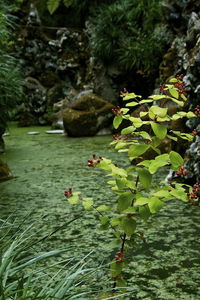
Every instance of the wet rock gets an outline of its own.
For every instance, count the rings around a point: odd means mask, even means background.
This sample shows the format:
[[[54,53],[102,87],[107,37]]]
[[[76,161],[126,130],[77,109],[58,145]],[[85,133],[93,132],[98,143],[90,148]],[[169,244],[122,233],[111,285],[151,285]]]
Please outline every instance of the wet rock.
[[[111,110],[113,107],[113,105],[94,94],[87,94],[81,96],[70,108],[66,108],[63,112],[63,122],[66,133],[70,136],[78,137],[79,136],[92,136],[96,134],[101,129],[110,125],[112,121],[112,115]]]

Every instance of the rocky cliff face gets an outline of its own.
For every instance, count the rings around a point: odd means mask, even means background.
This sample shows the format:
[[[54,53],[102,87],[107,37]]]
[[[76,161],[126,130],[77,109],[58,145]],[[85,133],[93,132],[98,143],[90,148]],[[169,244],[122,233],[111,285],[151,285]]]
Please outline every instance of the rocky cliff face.
[[[200,103],[200,0],[176,0],[163,4],[166,17],[166,21],[173,31],[174,37],[172,44],[163,58],[163,60],[160,66],[160,76],[158,82],[165,81],[170,76],[174,76],[180,74],[184,75],[184,81],[186,86],[187,94],[189,100],[187,109],[194,111],[196,106]],[[194,183],[199,182],[200,178],[200,115],[199,117],[192,119],[186,123],[189,133],[196,129],[196,135],[192,144],[187,151],[186,154],[187,159],[186,166],[190,171],[187,179]]]
[[[116,101],[117,96],[116,89],[112,80],[112,76],[107,75],[104,65],[95,63],[90,51],[88,44],[88,40],[87,29],[74,29],[62,27],[50,27],[42,25],[36,6],[32,3],[27,6],[16,32],[16,42],[15,51],[24,72],[24,82],[25,98],[21,107],[21,112],[20,125],[25,126],[33,124],[42,124],[52,123],[52,110],[53,104],[65,98],[69,101],[77,94],[81,92],[90,90],[98,95],[111,102]]]

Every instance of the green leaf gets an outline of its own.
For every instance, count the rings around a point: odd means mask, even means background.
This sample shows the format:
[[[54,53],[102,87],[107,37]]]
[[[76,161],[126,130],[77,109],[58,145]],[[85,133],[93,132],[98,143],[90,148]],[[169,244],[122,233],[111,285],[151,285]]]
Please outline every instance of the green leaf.
[[[125,94],[123,97],[123,100],[128,100],[136,98],[140,98],[143,96],[137,95],[134,93],[127,93],[129,94]]]
[[[137,170],[139,177],[139,179],[142,184],[144,188],[144,189],[148,189],[151,185],[152,180],[152,176],[148,170],[144,168],[138,168],[135,170]]]
[[[177,100],[174,98],[170,97],[171,100],[176,103],[180,106],[183,107],[185,103],[181,101]]]
[[[178,114],[175,114],[170,118],[175,121],[181,118],[182,118],[182,116]]]
[[[109,245],[109,249],[110,247],[113,248],[119,248],[121,243],[121,239],[117,238],[115,239],[113,239]]]
[[[121,212],[128,208],[130,206],[131,206],[133,198],[133,194],[130,192],[125,192],[123,193],[119,196],[117,209]]]
[[[128,153],[131,160],[132,160],[140,156],[148,150],[150,146],[146,144],[142,144],[142,143],[140,144],[136,144],[131,146],[129,149]]]
[[[120,224],[121,224],[121,219],[123,218],[119,217],[114,217],[116,218],[112,218],[110,221],[110,223],[112,226],[116,226]]]
[[[149,166],[149,172],[152,174],[154,174],[159,168],[164,166],[168,164],[169,164],[169,154],[165,153],[167,154],[163,154],[156,157],[155,160],[151,160],[151,162]]]
[[[130,117],[129,119],[133,124],[136,128],[140,128],[142,126],[144,122],[139,118],[134,117]]]
[[[116,179],[116,184],[119,189],[123,189],[126,188],[127,179],[125,178],[119,178],[121,179]]]
[[[145,131],[141,131],[137,133],[139,134],[137,135],[139,135],[145,139],[151,140],[151,138],[149,134]]]
[[[166,98],[168,98],[164,95],[153,95],[148,97],[151,98],[154,100],[158,100]]]
[[[181,94],[181,98],[185,101],[187,101],[187,99],[185,95],[183,94]]]
[[[152,137],[152,141],[153,143],[151,145],[156,148],[157,147],[161,144],[161,143],[160,139],[156,136],[153,136],[155,137]]]
[[[137,102],[129,102],[131,103],[127,103],[126,106],[129,107],[133,107],[139,105],[139,103]]]
[[[101,211],[107,211],[111,209],[110,206],[105,205],[101,205],[97,207],[96,210]]]
[[[140,115],[141,118],[147,115],[148,113],[149,112],[144,112],[142,111],[141,110]]]
[[[147,100],[143,99],[145,100],[140,101],[140,104],[149,103],[151,103],[155,100],[153,99],[145,99]]]
[[[139,213],[141,217],[144,221],[147,221],[149,218],[151,214],[148,206],[146,205],[144,206],[140,206],[139,209]]]
[[[149,198],[145,197],[139,197],[139,199],[138,197],[134,203],[134,206],[141,206],[147,204],[148,204],[149,200]]]
[[[128,217],[124,217],[122,220],[122,221],[120,225],[121,227],[128,236],[131,236],[134,232],[136,228],[136,221],[132,218]]]
[[[178,79],[176,78],[172,78],[168,81],[171,82],[178,82]]]
[[[155,116],[160,116],[158,117],[162,118],[166,117],[168,108],[162,108],[158,106],[151,106],[151,109],[150,107],[149,112],[151,111]]]
[[[101,216],[100,219],[100,220],[102,224],[103,225],[107,224],[109,222],[109,218],[105,216]]]
[[[149,201],[148,205],[151,213],[156,213],[164,206],[164,202],[160,200],[160,199],[156,197],[153,197],[149,199]]]
[[[93,199],[94,198],[83,198],[82,200],[83,206],[86,210],[90,210],[93,204],[94,204]]]
[[[68,198],[68,202],[73,205],[73,204],[77,204],[79,201],[79,195],[77,194],[73,194],[72,196]]]
[[[122,177],[127,177],[127,173],[124,169],[114,166],[116,165],[111,165],[112,173],[113,176],[117,176],[118,175]]]
[[[131,109],[124,108],[121,108],[121,110],[120,110],[124,115],[128,113],[127,112]]]
[[[149,167],[152,161],[150,160],[145,160],[137,164],[137,166],[141,165],[147,167]]]
[[[59,6],[60,4],[60,0],[48,0],[47,3],[47,8],[50,14],[53,14]]]
[[[175,141],[179,140],[178,139],[178,138],[170,135],[166,135],[168,136],[166,137]]]
[[[109,160],[105,158],[104,158],[101,160],[100,161],[96,166],[96,167],[107,171],[111,171],[112,169],[112,165],[111,160]]]
[[[170,161],[172,165],[172,167],[176,170],[185,163],[184,162],[184,161],[180,154],[174,151],[171,151],[169,154]]]
[[[118,279],[117,277],[116,286],[117,287],[119,288],[120,286],[120,288],[125,287],[127,286],[127,282],[125,280],[121,275]]]
[[[187,194],[186,194],[184,189],[182,188],[175,188],[177,189],[173,189],[170,193],[171,195],[180,200],[184,202],[188,202],[188,199]]]
[[[130,126],[126,128],[124,128],[121,132],[121,134],[129,134],[133,132],[134,130],[135,132],[135,127],[134,126]]]
[[[168,92],[172,95],[171,96],[177,99],[179,98],[179,94],[176,88],[172,88],[168,90],[170,91]]]
[[[136,189],[136,185],[134,181],[130,180],[127,180],[126,184],[127,188],[129,188],[135,190]]]
[[[165,198],[165,200],[168,200],[172,198],[170,192],[167,190],[160,190],[156,192],[155,191],[154,196],[160,198]]]
[[[126,142],[122,141],[121,141],[117,142],[117,143],[115,147],[116,150],[122,149],[123,147],[127,146]]]
[[[193,113],[194,112],[189,111],[191,112],[186,113],[187,118],[192,118],[197,116]]]
[[[113,125],[116,130],[122,122],[123,119],[122,116],[115,116],[113,121]]]
[[[167,127],[163,125],[153,122],[151,122],[151,126],[154,133],[158,138],[162,140],[163,139],[166,137],[167,133]]]
[[[70,7],[72,5],[73,1],[74,0],[63,0],[63,2],[65,6],[66,7]]]
[[[136,213],[136,208],[131,206],[129,207],[125,210],[124,209],[123,213],[134,214]]]
[[[110,270],[112,277],[117,277],[122,271],[124,265],[123,262],[117,263],[116,262],[115,260],[111,262],[110,266]]]

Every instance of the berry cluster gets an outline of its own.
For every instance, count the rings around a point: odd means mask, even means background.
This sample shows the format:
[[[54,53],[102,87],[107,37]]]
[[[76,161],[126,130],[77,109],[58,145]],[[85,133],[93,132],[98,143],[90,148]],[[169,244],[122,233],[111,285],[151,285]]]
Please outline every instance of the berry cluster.
[[[73,195],[72,190],[72,188],[70,188],[64,192],[64,196],[69,197],[71,197]]]
[[[88,160],[88,166],[91,167],[96,167],[97,164],[100,163],[101,159],[102,160],[104,159],[101,157],[98,158],[98,160],[96,154],[94,154],[92,155],[93,159],[94,160]]]
[[[188,171],[183,167],[179,167],[178,171],[175,173],[179,176],[184,176],[188,174]]]
[[[160,85],[159,90],[160,88],[161,93],[162,92],[167,89],[165,87],[164,85]]]
[[[127,135],[123,135],[125,136],[117,134],[115,135],[113,135],[113,139],[116,140],[126,140],[130,137]]]
[[[113,107],[112,111],[115,116],[118,116],[123,115],[123,114],[120,107],[118,106],[114,108]]]
[[[184,85],[183,81],[181,81],[179,77],[184,75],[179,75],[176,77],[178,80],[178,81],[174,83],[174,85],[178,90],[179,94],[186,94],[185,86]]]
[[[195,108],[195,109],[194,113],[198,116],[200,116],[200,105],[197,105]]]
[[[193,187],[192,192],[190,193],[188,193],[188,198],[191,200],[196,200],[200,198],[200,184],[196,183]],[[197,205],[197,203],[195,202],[190,203],[193,205]]]
[[[185,75],[181,74],[176,76],[177,80],[182,80],[184,76]]]
[[[196,136],[198,134],[197,129],[194,129],[191,134],[191,135]]]
[[[117,254],[115,258],[116,263],[121,263],[124,256],[122,252],[121,252],[117,253]]]

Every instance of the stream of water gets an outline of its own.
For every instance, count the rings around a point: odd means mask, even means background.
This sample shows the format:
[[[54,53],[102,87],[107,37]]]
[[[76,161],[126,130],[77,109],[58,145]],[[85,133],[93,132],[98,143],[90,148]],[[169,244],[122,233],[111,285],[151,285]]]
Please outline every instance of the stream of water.
[[[94,251],[91,258],[93,265],[108,261],[113,254],[109,247],[110,233],[105,233],[96,229],[98,222],[98,217],[89,212],[84,212],[80,206],[72,206],[68,204],[64,196],[64,190],[70,187],[77,191],[81,191],[84,196],[94,198],[98,204],[107,204],[114,198],[106,184],[107,179],[103,176],[102,171],[92,168],[88,168],[87,161],[94,154],[111,158],[117,163],[128,164],[125,154],[118,154],[109,146],[112,136],[100,136],[84,138],[70,138],[60,134],[46,134],[47,127],[17,128],[15,124],[11,124],[9,130],[10,135],[5,137],[6,153],[1,155],[1,159],[8,163],[14,175],[13,179],[0,184],[0,202],[1,218],[5,218],[10,215],[20,223],[28,224],[35,221],[41,229],[41,234],[50,232],[69,221],[77,217],[78,219],[49,239],[43,246],[44,250],[70,245],[75,246],[74,255],[79,256]],[[171,201],[159,214],[155,216],[146,224],[142,225],[141,231],[145,231],[147,243],[142,245],[132,252],[133,259],[128,268],[129,283],[134,289],[134,299],[155,300],[159,299],[166,300],[200,300],[200,242],[199,238],[200,230],[200,208],[187,206],[182,203]],[[38,131],[39,135],[28,135],[27,131]]]

